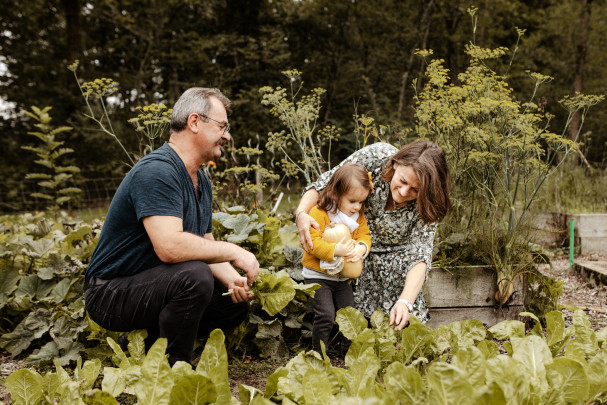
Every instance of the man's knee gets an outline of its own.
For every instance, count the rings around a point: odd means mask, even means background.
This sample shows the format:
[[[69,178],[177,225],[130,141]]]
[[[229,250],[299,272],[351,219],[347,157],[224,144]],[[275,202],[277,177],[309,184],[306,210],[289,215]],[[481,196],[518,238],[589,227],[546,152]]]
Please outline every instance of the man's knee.
[[[199,261],[190,261],[190,262],[179,263],[179,269],[178,271],[180,280],[193,294],[201,294],[211,296],[214,288],[214,280],[211,269],[206,263]]]

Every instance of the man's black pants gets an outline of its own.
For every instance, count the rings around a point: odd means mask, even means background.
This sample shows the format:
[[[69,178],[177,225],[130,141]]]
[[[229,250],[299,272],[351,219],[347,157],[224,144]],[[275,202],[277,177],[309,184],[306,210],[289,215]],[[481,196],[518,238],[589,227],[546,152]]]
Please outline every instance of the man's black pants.
[[[101,326],[108,330],[125,332],[137,329],[147,329],[146,347],[160,337],[168,338],[167,351],[171,365],[178,361],[190,362],[196,337],[204,337],[217,328],[227,331],[241,323],[247,315],[249,308],[249,303],[233,303],[230,296],[221,296],[227,291],[226,287],[214,279],[210,267],[205,263],[198,260],[174,264],[164,264],[128,277],[122,277],[110,280],[101,285],[92,284],[85,290],[85,304],[90,317]]]

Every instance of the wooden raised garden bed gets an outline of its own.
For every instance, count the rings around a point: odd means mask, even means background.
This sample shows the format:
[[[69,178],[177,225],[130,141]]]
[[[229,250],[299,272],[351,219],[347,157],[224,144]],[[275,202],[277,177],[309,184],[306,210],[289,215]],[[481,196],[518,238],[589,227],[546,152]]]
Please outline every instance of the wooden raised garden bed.
[[[423,290],[427,302],[430,308],[431,319],[427,326],[435,327],[455,321],[474,319],[480,319],[488,328],[503,320],[510,319],[518,319],[519,313],[524,311],[524,282],[520,276],[515,282],[513,298],[508,305],[498,308],[494,298],[497,288],[496,273],[487,266],[464,266],[446,270],[439,268],[432,268],[428,279],[424,285]]]

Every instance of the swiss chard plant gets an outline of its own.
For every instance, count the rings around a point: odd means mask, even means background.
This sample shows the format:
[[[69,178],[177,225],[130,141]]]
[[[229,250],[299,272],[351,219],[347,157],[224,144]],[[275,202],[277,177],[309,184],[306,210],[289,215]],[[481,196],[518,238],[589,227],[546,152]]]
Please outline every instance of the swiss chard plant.
[[[116,398],[146,404],[196,403],[247,404],[325,404],[329,403],[420,404],[466,404],[489,403],[501,404],[546,403],[604,403],[607,399],[607,328],[594,332],[583,310],[575,312],[572,325],[567,326],[561,313],[554,311],[547,314],[545,329],[533,314],[522,313],[536,321],[535,326],[528,331],[521,321],[504,321],[488,329],[478,320],[459,321],[433,329],[412,318],[409,326],[397,333],[389,325],[387,315],[379,310],[373,314],[369,324],[362,314],[351,307],[338,311],[337,321],[341,331],[353,342],[345,358],[345,368],[333,366],[326,356],[324,360],[315,352],[302,351],[267,379],[264,391],[245,385],[240,386],[238,399],[231,396],[226,352],[223,333],[218,330],[212,331],[195,370],[188,363],[178,362],[171,368],[166,357],[166,339],[159,339],[146,354],[144,348],[145,330],[130,333],[127,353],[109,337],[108,342],[113,349],[112,366],[101,367],[99,360],[78,361],[72,377],[55,361],[56,371],[42,375],[32,370],[20,370],[7,377],[6,384],[14,404],[63,403],[117,403]]]

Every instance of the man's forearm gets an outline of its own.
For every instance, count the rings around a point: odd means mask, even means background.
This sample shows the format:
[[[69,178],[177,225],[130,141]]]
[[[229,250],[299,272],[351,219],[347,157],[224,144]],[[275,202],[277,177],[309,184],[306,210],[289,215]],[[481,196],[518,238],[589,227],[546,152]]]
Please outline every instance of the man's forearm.
[[[186,232],[181,231],[166,240],[162,247],[162,252],[157,252],[158,256],[163,262],[170,263],[176,263],[194,260],[199,260],[208,263],[232,262],[237,255],[237,251],[239,247],[231,243],[221,241],[217,241]]]

